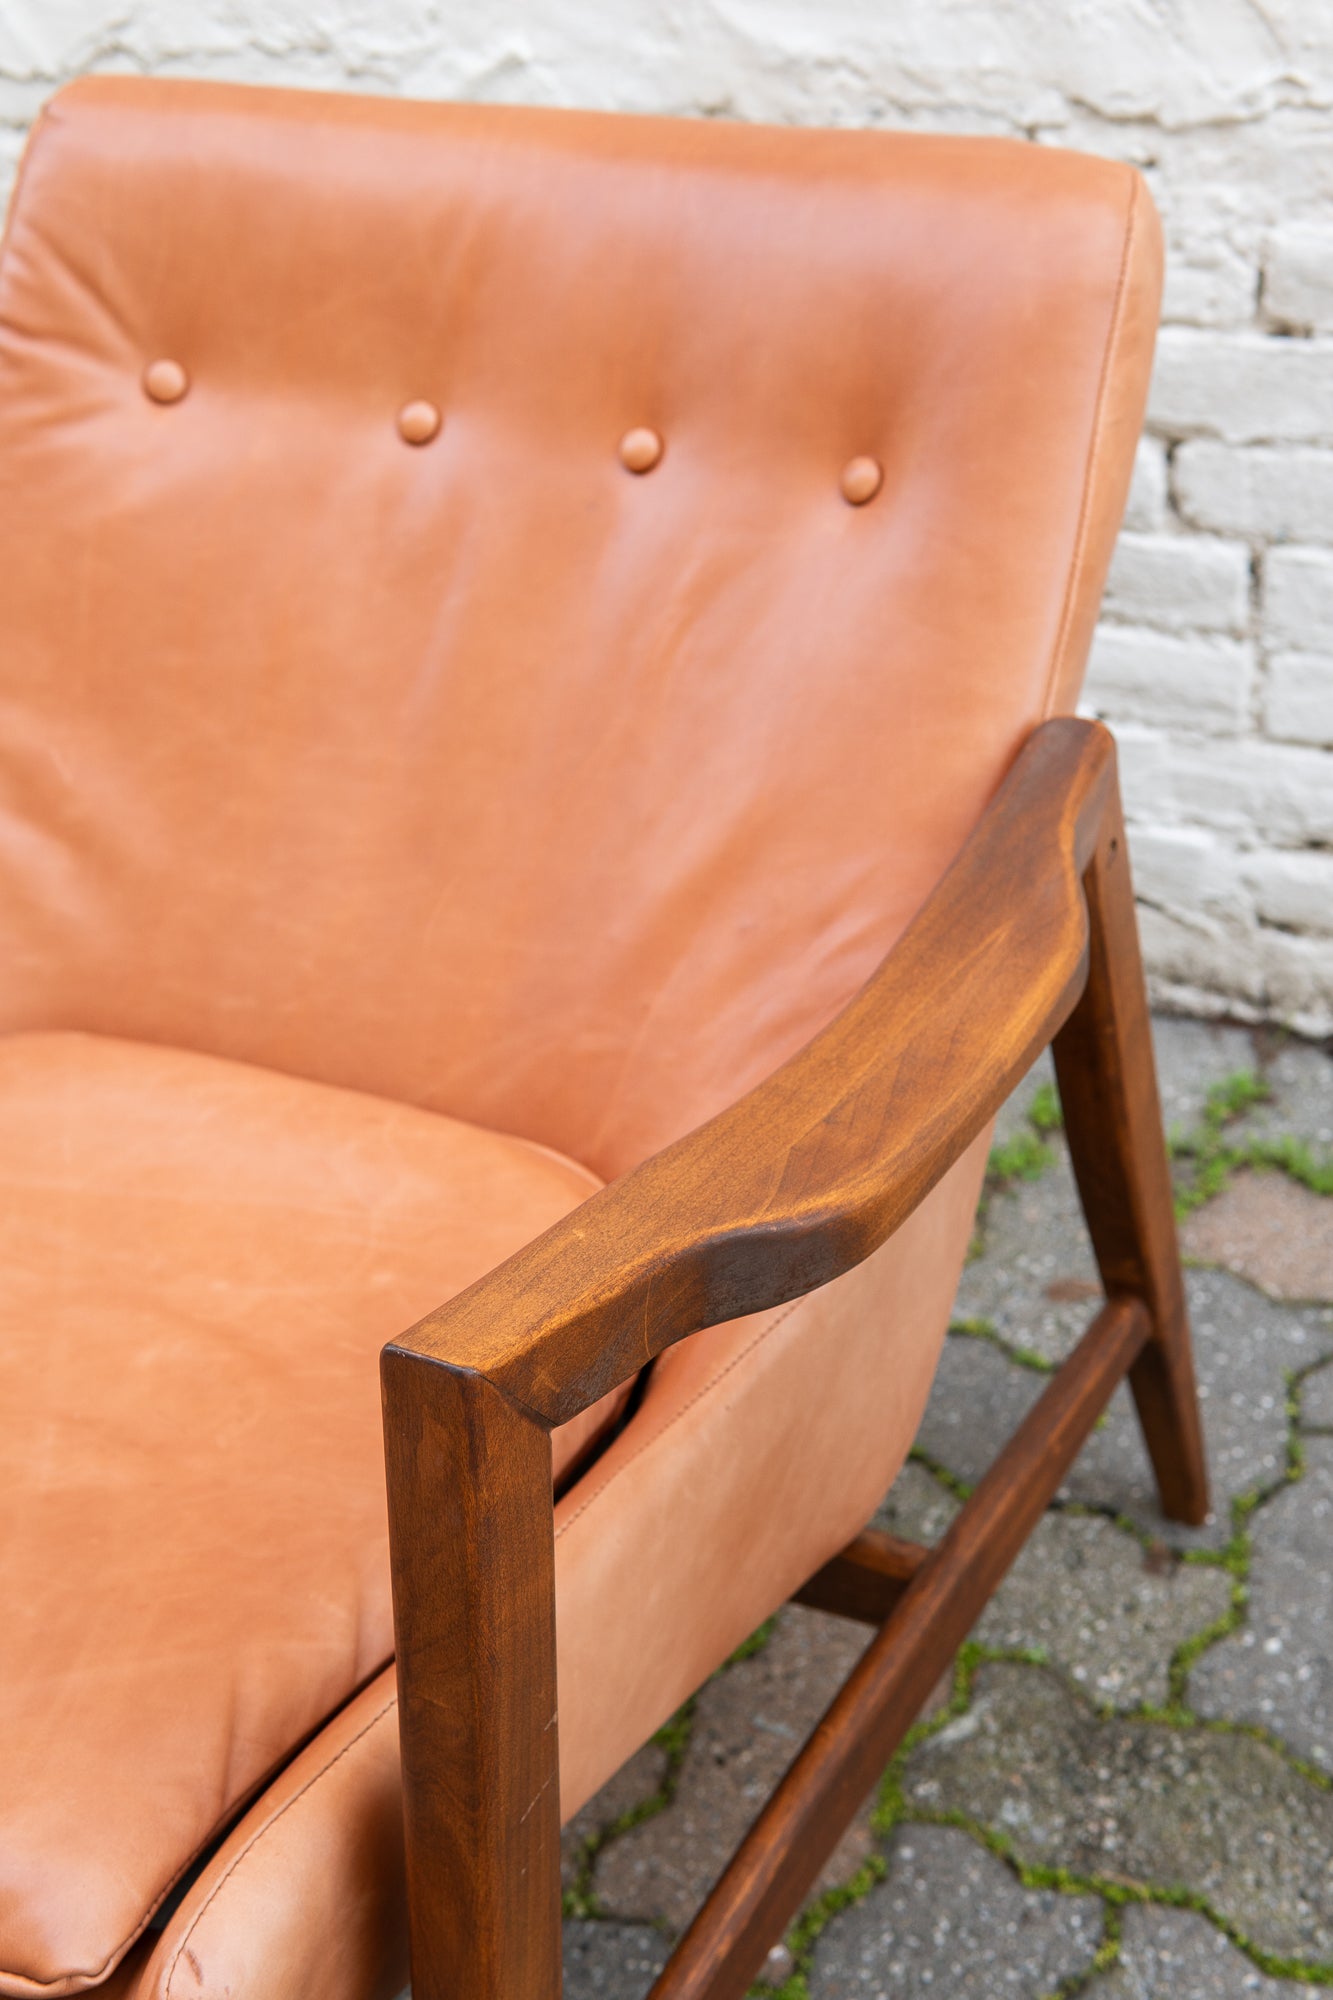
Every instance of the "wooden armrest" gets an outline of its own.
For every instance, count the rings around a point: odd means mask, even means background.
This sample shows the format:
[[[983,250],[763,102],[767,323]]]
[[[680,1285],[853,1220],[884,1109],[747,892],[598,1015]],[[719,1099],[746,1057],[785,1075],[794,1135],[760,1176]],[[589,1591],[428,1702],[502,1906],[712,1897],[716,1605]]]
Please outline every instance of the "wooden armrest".
[[[948,873],[872,977],[828,1027],[748,1095],[606,1188],[385,1350],[386,1365],[411,1355],[484,1377],[506,1400],[545,1428],[565,1423],[685,1334],[798,1297],[855,1266],[894,1231],[967,1146],[1074,1008],[1087,978],[1088,924],[1082,881],[1101,832],[1116,825],[1114,741],[1098,724],[1059,718],[1035,730]]]

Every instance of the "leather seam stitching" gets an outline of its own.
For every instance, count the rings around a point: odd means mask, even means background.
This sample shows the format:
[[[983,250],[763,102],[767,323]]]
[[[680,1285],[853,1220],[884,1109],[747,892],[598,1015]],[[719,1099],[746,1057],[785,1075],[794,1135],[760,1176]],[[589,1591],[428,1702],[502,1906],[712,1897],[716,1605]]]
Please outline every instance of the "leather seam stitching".
[[[1050,662],[1041,711],[1043,718],[1048,716],[1069,633],[1078,580],[1085,552],[1092,496],[1103,437],[1106,399],[1121,327],[1136,227],[1139,199],[1139,176],[1129,167],[1130,193],[1119,271],[1099,377],[1087,465],[1075,537],[1057,635]]]
[[[307,1779],[302,1785],[262,1826],[257,1829],[230,1863],[195,1915],[180,1942],[169,1966],[163,1988],[164,2000],[169,2000],[176,1967],[192,1936],[213,1902],[251,1851],[298,1801],[336,1766],[397,1704],[398,1697],[395,1693],[338,1752]]]
[[[124,1939],[110,1949],[101,1964],[88,1973],[80,1969],[59,1974],[52,1980],[43,1980],[0,1966],[0,1976],[24,1981],[32,1995],[68,1996],[73,2000],[81,1993],[89,1993],[95,1999],[97,1990],[118,1967],[131,1948],[137,1944],[149,1926],[152,1916],[197,1860],[208,1840],[192,1851],[151,1900],[142,1917]],[[73,1988],[68,1983],[73,1979],[92,1983]]]
[[[617,1479],[644,1455],[720,1383],[779,1325],[794,1312],[802,1300],[798,1299],[789,1304],[768,1321],[727,1365],[705,1382],[686,1403],[677,1410],[666,1423],[617,1466],[603,1484],[590,1494],[555,1530],[556,1541],[591,1507],[614,1486]]]

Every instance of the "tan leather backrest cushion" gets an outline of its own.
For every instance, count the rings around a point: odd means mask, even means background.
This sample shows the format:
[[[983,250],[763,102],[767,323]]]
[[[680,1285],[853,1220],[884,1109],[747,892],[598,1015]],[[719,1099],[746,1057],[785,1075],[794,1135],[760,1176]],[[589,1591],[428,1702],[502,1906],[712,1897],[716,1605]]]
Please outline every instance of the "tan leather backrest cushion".
[[[799,1044],[858,985],[944,868],[1033,721],[1073,699],[1141,419],[1160,283],[1157,222],[1138,178],[1121,165],[1010,143],[849,132],[799,132],[100,79],[62,93],[29,148],[0,274],[0,1029],[62,1024],[192,1046],[406,1099],[553,1144],[609,1175],[715,1109]],[[666,449],[651,472],[626,471],[617,444],[636,425],[656,428]],[[881,462],[883,488],[863,507],[842,497],[840,473],[859,454]],[[185,370],[188,392],[172,403],[144,393],[144,367],[166,358]],[[404,442],[397,413],[422,398],[443,414],[431,442]]]

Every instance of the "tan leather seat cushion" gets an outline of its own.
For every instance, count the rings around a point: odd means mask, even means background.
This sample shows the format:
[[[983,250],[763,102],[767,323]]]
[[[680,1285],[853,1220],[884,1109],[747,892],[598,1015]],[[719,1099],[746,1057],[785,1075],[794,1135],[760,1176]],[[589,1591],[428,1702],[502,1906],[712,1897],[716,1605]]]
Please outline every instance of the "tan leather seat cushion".
[[[201,1876],[143,1968],[144,1992],[212,2000],[359,2000],[395,1989],[403,1954],[395,1711],[362,1736],[392,1684],[371,1679],[391,1647],[375,1351],[382,1339],[580,1200],[592,1177],[543,1149],[404,1107],[199,1056],[69,1035],[0,1037],[0,1602],[0,1993],[54,1996],[96,1984],[209,1833],[362,1681],[370,1683],[247,1813]],[[639,1412],[556,1509],[562,1812],[575,1809],[760,1619],[863,1523],[906,1454],[928,1392],[985,1161],[985,1133],[896,1235],[863,1265],[794,1305],[718,1328],[662,1357]],[[583,1444],[573,1426],[554,1439],[558,1466]],[[135,1993],[145,1957],[138,1951],[114,1990]]]
[[[990,1138],[985,1132],[906,1223],[868,1262],[794,1304],[680,1343],[657,1362],[640,1410],[556,1507],[556,1577],[562,1815],[567,1819],[767,1613],[864,1522],[905,1456],[930,1385]],[[390,1667],[345,1707],[249,1809],[194,1881],[126,1995],[153,2000],[394,2000],[408,1977],[395,1675]]]
[[[96,1978],[142,1925],[181,1867],[298,1742],[392,1653],[378,1380],[379,1346],[566,1212],[598,1184],[589,1173],[537,1146],[403,1106],[198,1055],[67,1034],[0,1039],[0,1714],[0,1987],[8,1993],[59,1992]],[[555,1438],[556,1466],[567,1463],[589,1429],[587,1421]]]

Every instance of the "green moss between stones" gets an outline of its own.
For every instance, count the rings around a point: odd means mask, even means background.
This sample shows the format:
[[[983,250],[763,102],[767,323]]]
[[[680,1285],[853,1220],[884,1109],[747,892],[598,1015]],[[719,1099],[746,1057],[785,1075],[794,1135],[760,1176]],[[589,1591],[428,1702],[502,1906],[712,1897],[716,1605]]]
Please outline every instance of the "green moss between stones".
[[[972,1487],[952,1473],[946,1466],[919,1446],[914,1445],[908,1455],[909,1462],[920,1465],[953,1497],[962,1504],[972,1496]]]
[[[1226,1134],[1235,1121],[1259,1104],[1270,1101],[1273,1093],[1263,1078],[1254,1071],[1237,1071],[1209,1089],[1200,1126],[1190,1133],[1174,1132],[1168,1140],[1172,1157],[1183,1170],[1177,1180],[1175,1199],[1177,1215],[1182,1219],[1222,1192],[1236,1173],[1242,1169],[1282,1171],[1315,1194],[1333,1198],[1333,1158],[1320,1159],[1304,1141],[1288,1135],[1229,1143]]]
[[[1039,1135],[1045,1136],[1063,1129],[1063,1115],[1057,1091],[1054,1085],[1048,1081],[1040,1085],[1026,1114],[1029,1122]]]
[[[953,1320],[948,1329],[950,1335],[983,1341],[998,1349],[1005,1357],[1018,1366],[1046,1376],[1056,1373],[1056,1364],[1035,1350],[1006,1340],[990,1320],[983,1317],[967,1317]]]
[[[696,1702],[693,1696],[654,1735],[651,1742],[665,1752],[665,1767],[659,1788],[586,1837],[577,1851],[574,1883],[562,1894],[562,1915],[567,1918],[599,1918],[603,1916],[593,1885],[593,1874],[598,1856],[606,1846],[664,1811],[674,1799],[693,1731]]]
[[[1055,1865],[1022,1863],[1009,1836],[958,1809],[909,1808],[903,1793],[903,1775],[912,1749],[970,1708],[974,1678],[980,1664],[996,1660],[1035,1666],[1046,1664],[1036,1655],[987,1649],[969,1642],[958,1654],[953,1695],[949,1704],[927,1723],[910,1731],[884,1774],[873,1820],[877,1835],[884,1839],[900,1826],[911,1824],[947,1826],[964,1832],[1008,1867],[1024,1888],[1100,1898],[1108,1915],[1133,1903],[1191,1910],[1205,1917],[1265,1975],[1314,1986],[1333,1986],[1333,1965],[1266,1953],[1233,1921],[1201,1895],[1178,1884],[1139,1884]],[[1077,1992],[1097,1970],[1109,1970],[1120,1956],[1120,1926],[1108,1924],[1094,1965],[1057,1993]],[[1164,1715],[1160,1719],[1180,1727],[1177,1717]],[[1137,1712],[1134,1719],[1159,1719]]]
[[[809,2000],[809,1975],[818,1938],[834,1916],[863,1899],[870,1889],[887,1876],[887,1864],[880,1854],[872,1854],[844,1884],[838,1885],[814,1898],[787,1933],[786,1944],[795,1962],[793,1970],[779,1986],[759,1982],[750,1988],[751,2000]]]
[[[725,1668],[730,1668],[763,1652],[769,1644],[777,1625],[777,1613],[763,1622],[749,1637],[741,1642],[724,1663]]]
[[[986,1217],[990,1198],[995,1192],[1017,1180],[1036,1181],[1054,1162],[1056,1154],[1045,1142],[1047,1137],[1063,1128],[1063,1119],[1056,1090],[1049,1082],[1038,1087],[1024,1116],[1026,1122],[1011,1139],[992,1147],[988,1159],[986,1176],[974,1233],[967,1252],[967,1261],[974,1261],[984,1253]]]
[[[872,1819],[876,1839],[885,1840],[901,1825],[914,1823],[956,1826],[1005,1863],[1025,1888],[1101,1898],[1104,1915],[1102,1940],[1088,1967],[1061,1983],[1045,2000],[1073,2000],[1099,1975],[1113,1970],[1122,1950],[1122,1911],[1130,1902],[1193,1910],[1212,1924],[1265,1976],[1317,1987],[1333,1986],[1333,1966],[1265,1952],[1232,1920],[1199,1895],[1174,1884],[1129,1884],[1065,1868],[1021,1863],[1006,1835],[960,1812],[909,1809],[903,1794],[903,1774],[913,1749],[969,1710],[977,1668],[990,1660],[1050,1669],[1043,1651],[1006,1652],[969,1641],[956,1656],[950,1699],[931,1719],[913,1726],[886,1771]],[[1219,1568],[1233,1580],[1228,1611],[1180,1643],[1170,1661],[1168,1702],[1160,1707],[1144,1705],[1127,1712],[1099,1706],[1095,1712],[1174,1728],[1246,1735],[1267,1744],[1304,1780],[1324,1790],[1333,1789],[1333,1777],[1304,1759],[1264,1726],[1220,1718],[1200,1718],[1188,1704],[1188,1678],[1195,1663],[1210,1647],[1239,1629],[1247,1616],[1252,1547],[1251,1521],[1259,1508],[1302,1475],[1301,1394],[1305,1378],[1327,1363],[1324,1356],[1287,1375],[1285,1402],[1288,1430],[1284,1469],[1276,1480],[1236,1497],[1232,1504],[1232,1534],[1223,1549],[1174,1552],[1176,1560]],[[809,2000],[809,1977],[816,1940],[835,1915],[864,1896],[886,1872],[882,1858],[874,1857],[846,1885],[813,1901],[786,1939],[797,1966],[780,1988],[757,1984],[753,2000]],[[1082,1503],[1065,1503],[1064,1511],[1100,1515],[1146,1548],[1157,1548],[1159,1539],[1126,1516]],[[911,1456],[957,1498],[965,1501],[972,1489],[918,1447]],[[950,1329],[966,1337],[990,1339],[1014,1361],[1017,1356],[986,1321],[969,1321]]]
[[[992,1148],[989,1155],[987,1171],[992,1182],[1002,1185],[1017,1179],[1032,1181],[1038,1180],[1054,1160],[1054,1154],[1037,1131],[1021,1128],[1013,1137]]]
[[[664,1777],[656,1790],[583,1839],[577,1854],[574,1885],[562,1893],[563,1916],[586,1919],[603,1917],[592,1882],[597,1858],[608,1845],[665,1810],[674,1799],[695,1726],[696,1697],[691,1697],[653,1736],[651,1742],[665,1753]],[[766,1620],[735,1649],[717,1672],[722,1673],[766,1650],[778,1623],[776,1613]]]
[[[1103,1937],[1087,1968],[1064,1981],[1042,2000],[1074,2000],[1095,1978],[1114,1969],[1122,1950],[1122,1910],[1132,1903],[1195,1911],[1219,1930],[1264,1976],[1315,1987],[1333,1987],[1333,1965],[1268,1954],[1202,1896],[1174,1884],[1131,1884],[1058,1866],[1024,1864],[1006,1834],[956,1810],[909,1810],[901,1787],[907,1760],[918,1745],[969,1710],[978,1666],[993,1660],[1050,1670],[1044,1651],[999,1650],[968,1641],[955,1658],[951,1697],[933,1717],[912,1727],[884,1774],[871,1822],[876,1839],[884,1841],[902,1824],[932,1824],[958,1828],[1003,1862],[1025,1888],[1100,1898],[1103,1908]],[[1099,1706],[1095,1713],[1172,1727],[1245,1735],[1266,1743],[1305,1780],[1324,1790],[1333,1789],[1333,1777],[1304,1759],[1263,1725],[1198,1716],[1188,1704],[1189,1675],[1200,1656],[1241,1627],[1247,1615],[1252,1554],[1251,1520],[1258,1509],[1304,1474],[1300,1399],[1305,1379],[1328,1362],[1326,1355],[1287,1375],[1285,1405],[1288,1427],[1284,1471],[1267,1486],[1238,1495],[1232,1502],[1232,1534],[1223,1549],[1172,1551],[1175,1560],[1219,1568],[1233,1579],[1228,1611],[1180,1643],[1168,1667],[1168,1704],[1121,1711]],[[1318,1163],[1301,1141],[1281,1139],[1228,1148],[1220,1137],[1230,1122],[1271,1094],[1259,1076],[1239,1071],[1209,1091],[1202,1132],[1170,1142],[1174,1158],[1192,1161],[1193,1180],[1177,1194],[1178,1213],[1188,1213],[1222,1188],[1238,1166],[1277,1167],[1321,1195],[1333,1195],[1333,1162]],[[693,1698],[652,1739],[666,1754],[666,1769],[658,1790],[588,1837],[580,1848],[576,1885],[563,1896],[566,1916],[601,1918],[591,1883],[596,1858],[606,1845],[667,1808],[674,1798],[695,1721]],[[875,1852],[845,1883],[819,1895],[806,1906],[786,1936],[795,1969],[779,1987],[761,1982],[751,1989],[752,2000],[809,2000],[809,1976],[818,1939],[833,1917],[864,1898],[888,1874],[885,1857]],[[1047,1157],[1027,1175],[1003,1147],[992,1152],[991,1176],[1036,1178],[1053,1156],[1041,1139],[1061,1124],[1055,1091],[1043,1084],[1028,1112],[1033,1141]],[[1049,1376],[1055,1366],[1043,1356],[1005,1341],[987,1319],[955,1321],[951,1334],[989,1341],[1014,1364]],[[1146,1549],[1160,1548],[1160,1538],[1114,1509],[1067,1501],[1058,1510],[1104,1517]],[[969,1499],[973,1488],[918,1446],[909,1455],[960,1503]],[[755,1656],[767,1645],[777,1622],[770,1618],[728,1658],[726,1668]],[[1034,1148],[1022,1134],[1021,1159],[1035,1162]]]

